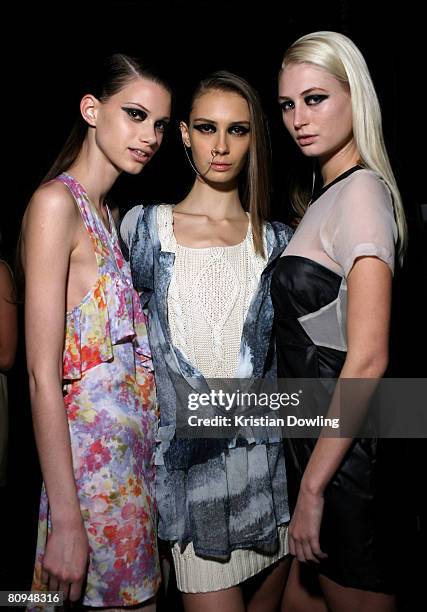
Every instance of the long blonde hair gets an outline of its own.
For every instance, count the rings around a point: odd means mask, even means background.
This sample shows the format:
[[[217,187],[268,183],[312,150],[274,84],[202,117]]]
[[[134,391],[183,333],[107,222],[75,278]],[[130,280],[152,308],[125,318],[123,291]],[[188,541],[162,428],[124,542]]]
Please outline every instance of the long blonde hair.
[[[394,211],[398,232],[398,255],[401,263],[407,246],[407,227],[404,210],[400,194],[390,163],[384,141],[380,106],[368,67],[363,56],[352,40],[340,33],[327,31],[319,31],[302,36],[287,49],[282,64],[281,71],[289,64],[309,63],[321,68],[349,87],[352,104],[353,134],[361,160],[361,165],[375,172],[387,185],[392,195]]]

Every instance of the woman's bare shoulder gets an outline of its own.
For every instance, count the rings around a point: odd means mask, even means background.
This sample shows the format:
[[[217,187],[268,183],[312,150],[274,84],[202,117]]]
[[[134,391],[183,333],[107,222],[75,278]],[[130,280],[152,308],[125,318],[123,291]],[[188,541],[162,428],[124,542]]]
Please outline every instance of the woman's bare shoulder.
[[[74,199],[68,188],[61,182],[53,180],[38,187],[32,196],[30,200],[24,215],[23,224],[24,229],[29,220],[35,220],[49,224],[69,224],[78,218],[78,210],[75,204]]]

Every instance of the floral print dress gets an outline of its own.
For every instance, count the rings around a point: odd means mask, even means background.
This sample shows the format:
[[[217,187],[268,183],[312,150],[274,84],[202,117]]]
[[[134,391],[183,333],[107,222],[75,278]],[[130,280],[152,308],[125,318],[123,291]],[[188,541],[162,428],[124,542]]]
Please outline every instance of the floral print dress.
[[[74,473],[81,510],[89,542],[89,564],[83,604],[89,606],[133,606],[154,596],[160,581],[159,566],[156,542],[156,511],[154,505],[154,449],[157,420],[153,372],[145,322],[138,295],[133,288],[129,266],[122,256],[113,220],[109,214],[111,233],[108,232],[83,187],[70,175],[63,173],[57,179],[67,186],[74,197],[93,245],[100,274],[95,285],[77,306],[67,313],[63,360],[63,381],[64,403],[69,425]],[[47,585],[42,583],[42,564],[46,544],[51,525],[48,499],[43,485],[40,510],[36,559],[32,591],[47,590]]]

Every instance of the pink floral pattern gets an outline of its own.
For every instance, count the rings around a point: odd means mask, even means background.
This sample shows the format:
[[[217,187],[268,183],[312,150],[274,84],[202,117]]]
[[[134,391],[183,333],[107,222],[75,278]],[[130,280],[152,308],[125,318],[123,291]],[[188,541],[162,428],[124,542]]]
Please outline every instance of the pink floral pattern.
[[[139,298],[132,286],[130,269],[121,252],[113,221],[110,214],[111,235],[106,229],[82,186],[67,173],[56,178],[69,188],[77,203],[94,248],[99,270],[99,277],[94,287],[73,310],[67,313],[63,357],[64,404],[69,424],[75,478],[83,517],[89,540],[90,556],[87,581],[83,604],[89,606],[127,606],[137,604],[154,596],[160,581],[159,565],[156,541],[156,511],[154,499],[154,448],[158,417],[151,357],[147,337],[145,316],[141,308]],[[47,590],[42,580],[43,555],[51,527],[48,500],[43,486],[41,499],[36,560],[32,590]]]

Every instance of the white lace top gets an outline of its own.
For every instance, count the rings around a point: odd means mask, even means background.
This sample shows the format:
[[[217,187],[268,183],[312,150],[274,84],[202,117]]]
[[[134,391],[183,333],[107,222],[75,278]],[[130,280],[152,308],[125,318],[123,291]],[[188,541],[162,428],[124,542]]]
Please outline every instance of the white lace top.
[[[243,241],[237,245],[224,247],[192,248],[179,245],[176,241],[173,231],[173,205],[159,205],[157,214],[158,232],[162,250],[175,253],[175,263],[168,293],[168,318],[173,343],[195,367],[199,369],[205,378],[235,378],[243,326],[251,300],[257,288],[265,263],[264,258],[254,252],[250,222],[247,234]]]

